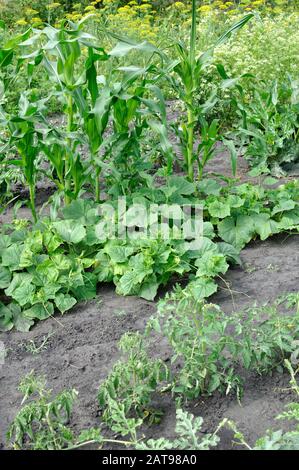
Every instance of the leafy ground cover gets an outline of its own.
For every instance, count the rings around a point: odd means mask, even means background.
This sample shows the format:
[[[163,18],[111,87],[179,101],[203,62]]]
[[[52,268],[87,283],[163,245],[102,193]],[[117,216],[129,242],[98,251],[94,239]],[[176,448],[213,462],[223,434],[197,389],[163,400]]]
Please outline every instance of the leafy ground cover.
[[[97,215],[96,206],[85,200],[74,201],[62,211],[61,216],[41,219],[29,229],[29,221],[19,220],[2,227],[1,241],[1,297],[6,299],[1,305],[1,330],[10,330],[14,326],[21,331],[27,331],[36,320],[43,320],[52,316],[57,309],[63,314],[79,301],[95,298],[97,283],[114,282],[118,295],[138,295],[151,301],[156,297],[159,286],[164,285],[175,275],[191,274],[191,282],[186,288],[198,300],[207,298],[218,289],[213,278],[220,278],[228,269],[229,263],[240,263],[239,252],[249,242],[258,236],[262,240],[282,231],[291,231],[297,229],[299,223],[298,202],[299,187],[297,183],[289,183],[273,190],[246,184],[233,188],[221,190],[214,180],[206,180],[204,191],[213,192],[204,201],[204,209],[208,214],[200,247],[195,250],[184,240],[164,240],[162,234],[153,240],[136,237],[131,240],[110,240],[108,234],[100,241],[96,235],[98,226],[103,224],[102,218]],[[185,179],[171,178],[169,186],[161,187],[153,194],[153,202],[163,199],[163,195],[175,187],[176,197],[182,196],[179,192],[179,182],[184,183]]]

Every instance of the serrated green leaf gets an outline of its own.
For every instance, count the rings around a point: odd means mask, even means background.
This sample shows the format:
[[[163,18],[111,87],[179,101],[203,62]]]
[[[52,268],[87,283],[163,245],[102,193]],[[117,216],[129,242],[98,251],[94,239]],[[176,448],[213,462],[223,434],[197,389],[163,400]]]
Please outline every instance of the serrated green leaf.
[[[8,287],[11,281],[11,277],[12,277],[11,273],[8,268],[5,267],[0,265],[0,289],[4,289]]]
[[[56,306],[62,314],[71,309],[77,302],[77,300],[73,297],[72,297],[68,294],[63,294],[61,293],[56,296],[55,301]]]
[[[44,320],[48,318],[53,315],[54,311],[54,308],[52,303],[48,302],[45,304],[36,304],[22,312],[22,315],[28,319],[36,320]]]
[[[233,246],[238,249],[242,249],[252,238],[255,232],[255,228],[253,219],[247,215],[240,215],[236,217],[228,217],[221,221],[218,225],[218,232],[220,237],[225,241]]]
[[[223,202],[219,200],[216,200],[209,204],[208,205],[208,209],[211,216],[214,217],[223,219],[224,218],[230,216],[230,204],[227,202]]]
[[[78,244],[84,239],[86,235],[86,231],[83,225],[75,221],[71,220],[66,220],[64,221],[54,222],[53,225],[59,235],[65,242],[69,243]]]

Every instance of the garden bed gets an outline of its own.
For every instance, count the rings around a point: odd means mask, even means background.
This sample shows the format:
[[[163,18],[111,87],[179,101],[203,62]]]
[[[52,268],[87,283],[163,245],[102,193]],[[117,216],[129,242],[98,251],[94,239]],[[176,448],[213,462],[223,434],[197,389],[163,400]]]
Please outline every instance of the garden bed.
[[[78,24],[67,20],[50,27],[27,30],[0,48],[1,93],[0,120],[0,381],[2,401],[0,413],[0,449],[54,450],[104,447],[161,450],[235,449],[238,443],[254,449],[298,449],[299,431],[286,421],[298,421],[299,307],[298,281],[299,277],[299,189],[298,174],[299,138],[297,87],[290,69],[285,80],[265,81],[251,73],[235,74],[228,61],[217,61],[222,46],[236,43],[234,35],[243,33],[250,43],[256,19],[253,11],[217,26],[212,42],[200,44],[197,32],[203,10],[192,0],[187,41],[171,45],[171,57],[165,56],[165,48],[143,41],[128,41],[108,32],[107,45],[93,29],[95,21],[86,13]],[[15,63],[14,80],[26,71],[19,101],[10,95],[14,83],[11,79]],[[31,86],[40,75],[48,82],[46,100]],[[58,114],[51,114],[51,100],[60,104]],[[6,37],[5,24],[0,20],[0,27]],[[290,413],[281,416],[286,404]],[[96,36],[85,35],[90,29]]]
[[[17,388],[21,378],[32,370],[47,377],[49,386],[56,392],[66,388],[75,387],[79,392],[79,400],[75,408],[72,420],[73,427],[78,430],[86,427],[99,425],[99,421],[96,396],[99,383],[105,379],[119,355],[117,344],[122,334],[128,331],[143,330],[148,319],[156,311],[156,304],[136,297],[122,297],[115,294],[113,286],[103,285],[99,288],[97,299],[80,304],[62,317],[58,315],[38,324],[28,333],[13,332],[1,334],[0,339],[4,342],[7,353],[5,363],[0,370],[2,397],[0,417],[1,446],[5,449],[5,434],[9,425],[20,407],[21,395]],[[210,299],[216,303],[227,313],[245,308],[256,301],[260,304],[273,300],[280,294],[286,292],[294,292],[298,289],[299,271],[298,235],[280,235],[263,242],[253,242],[242,251],[243,268],[239,267],[231,268],[224,279],[229,283],[231,291],[224,285],[220,286],[219,292]],[[243,398],[240,406],[235,395],[224,397],[216,394],[212,397],[201,398],[187,407],[191,412],[205,418],[204,431],[213,432],[224,416],[233,419],[251,444],[269,428],[275,428],[275,417],[290,400],[291,392],[285,390],[289,382],[289,375],[276,373],[272,376],[260,377],[255,374],[247,374]],[[160,425],[146,429],[147,436],[159,436],[170,437],[174,435],[175,417],[175,406],[170,397],[166,395],[161,403],[156,403],[157,407],[164,409],[165,413]],[[231,448],[232,432],[222,430],[220,449]],[[34,340],[35,347],[39,347],[48,334],[52,335],[38,354],[33,354],[28,349]],[[168,350],[164,348],[163,353],[164,359],[168,360]],[[164,345],[159,344],[159,352]]]

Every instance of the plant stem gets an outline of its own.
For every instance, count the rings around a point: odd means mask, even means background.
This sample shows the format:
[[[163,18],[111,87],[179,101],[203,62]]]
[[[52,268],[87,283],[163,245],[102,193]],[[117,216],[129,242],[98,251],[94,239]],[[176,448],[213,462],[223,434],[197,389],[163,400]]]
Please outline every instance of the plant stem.
[[[101,171],[98,167],[96,170],[95,193],[95,198],[96,202],[100,202],[100,175]]]
[[[69,153],[71,150],[72,145],[72,141],[71,137],[68,137],[67,140],[68,149],[66,153],[65,162],[65,190],[66,192],[71,191],[71,180],[68,174],[70,169],[70,162]],[[73,105],[72,96],[70,93],[67,98],[67,132],[71,134],[73,127]],[[66,193],[65,195],[65,203],[67,206],[70,202],[70,198]]]
[[[186,90],[186,103],[188,108],[187,111],[187,132],[188,136],[187,147],[187,164],[188,178],[192,183],[194,180],[193,157],[194,139],[194,124],[195,118],[192,107],[194,82],[195,53],[196,49],[196,4],[197,4],[196,0],[192,0],[192,21],[190,37],[190,45],[189,56],[191,75],[191,86],[189,90]]]
[[[201,181],[203,174],[203,166],[199,166],[198,173],[198,181]]]
[[[103,439],[103,443],[111,443],[120,444],[126,446],[130,446],[135,445],[137,441],[131,442],[133,441],[125,441],[110,439],[105,439],[107,438]],[[96,440],[90,440],[88,441],[82,442],[66,448],[61,450],[71,450],[79,448],[86,445],[95,444],[99,442]]]
[[[194,117],[193,113],[191,109],[188,109],[187,114],[187,132],[188,136],[187,147],[187,163],[188,179],[192,182],[194,181],[194,177],[193,158],[194,136]]]
[[[30,184],[29,186],[30,204],[32,215],[35,223],[36,221],[37,223],[37,217],[35,205],[35,188],[34,184]]]
[[[196,0],[192,0],[192,22],[190,38],[190,49],[189,54],[191,66],[193,66],[195,61],[195,57],[196,37],[196,16],[197,18],[196,9]],[[193,68],[192,71],[193,73]]]

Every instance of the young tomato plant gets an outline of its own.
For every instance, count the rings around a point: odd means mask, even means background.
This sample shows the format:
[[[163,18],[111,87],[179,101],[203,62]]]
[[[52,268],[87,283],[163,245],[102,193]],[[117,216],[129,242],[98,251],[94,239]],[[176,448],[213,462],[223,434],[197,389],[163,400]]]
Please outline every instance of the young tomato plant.
[[[156,450],[176,449],[185,450],[206,450],[218,444],[220,439],[217,435],[220,425],[213,434],[202,435],[201,431],[203,422],[202,417],[195,417],[191,414],[179,408],[176,412],[176,425],[175,430],[176,438],[172,440],[161,437],[156,440],[151,439],[145,442],[143,435],[137,436],[136,432],[135,419],[125,417],[123,406],[116,400],[110,400],[110,406],[116,420],[114,428],[121,435],[131,434],[132,440],[119,440],[114,437],[110,438],[103,434],[101,427],[84,429],[78,436],[71,429],[70,423],[73,406],[79,393],[75,390],[64,390],[55,396],[46,386],[44,377],[35,376],[33,371],[21,381],[19,389],[23,394],[22,407],[18,412],[10,426],[7,433],[8,445],[15,450],[73,450],[89,445],[96,445],[99,450],[106,444],[110,444],[134,448],[141,450],[149,449]],[[143,423],[140,418],[136,424]]]
[[[136,440],[136,428],[142,424],[144,418],[148,417],[153,423],[160,413],[150,409],[150,405],[152,396],[162,382],[166,380],[168,376],[168,371],[166,365],[159,359],[151,359],[148,355],[142,337],[139,333],[126,333],[121,339],[119,345],[122,352],[126,354],[126,359],[122,360],[115,364],[114,368],[105,381],[100,387],[98,396],[99,404],[103,412],[102,416],[105,422],[107,422],[115,432],[121,432],[122,435],[131,434],[132,438]]]
[[[161,301],[159,307],[158,317],[152,319],[147,326],[165,335],[173,349],[172,364],[180,364],[177,372],[173,375],[171,383],[172,392],[188,399],[194,399],[201,395],[210,394],[218,389],[227,393],[232,389],[239,389],[241,382],[234,369],[238,360],[239,349],[238,341],[230,335],[229,330],[231,323],[230,319],[215,305],[206,304],[202,301],[198,301],[182,292],[177,291],[178,301]]]
[[[17,414],[7,433],[7,439],[11,446],[16,450],[23,449],[27,446],[32,450],[57,450],[66,447],[74,438],[73,433],[67,425],[77,393],[75,390],[65,390],[52,399],[51,390],[46,389],[46,384],[43,377],[36,377],[32,372],[22,380],[19,389],[24,395],[22,403],[26,402],[31,399]]]
[[[23,394],[22,407],[15,417],[8,430],[7,435],[7,439],[9,446],[16,450],[73,450],[88,445],[97,444],[100,449],[105,442],[110,443],[119,444],[123,446],[134,446],[137,441],[121,441],[104,437],[100,428],[89,428],[82,431],[79,435],[75,435],[70,426],[70,420],[74,404],[78,396],[78,392],[74,389],[70,390],[64,390],[53,397],[52,391],[47,388],[45,378],[36,376],[33,371],[24,377],[20,384],[19,389]]]
[[[152,318],[148,323],[147,332],[155,331],[167,338],[169,345],[173,350],[172,363],[176,366],[171,375],[171,391],[187,399],[194,399],[201,395],[210,394],[217,389],[227,394],[234,388],[240,396],[242,380],[236,372],[241,366],[246,369],[255,371],[261,374],[270,373],[274,370],[282,370],[284,360],[293,357],[297,357],[299,332],[297,311],[282,315],[278,308],[281,298],[272,305],[266,305],[259,307],[253,307],[241,312],[226,314],[217,306],[196,300],[192,292],[178,288],[171,296],[159,302],[158,311],[158,316]]]

